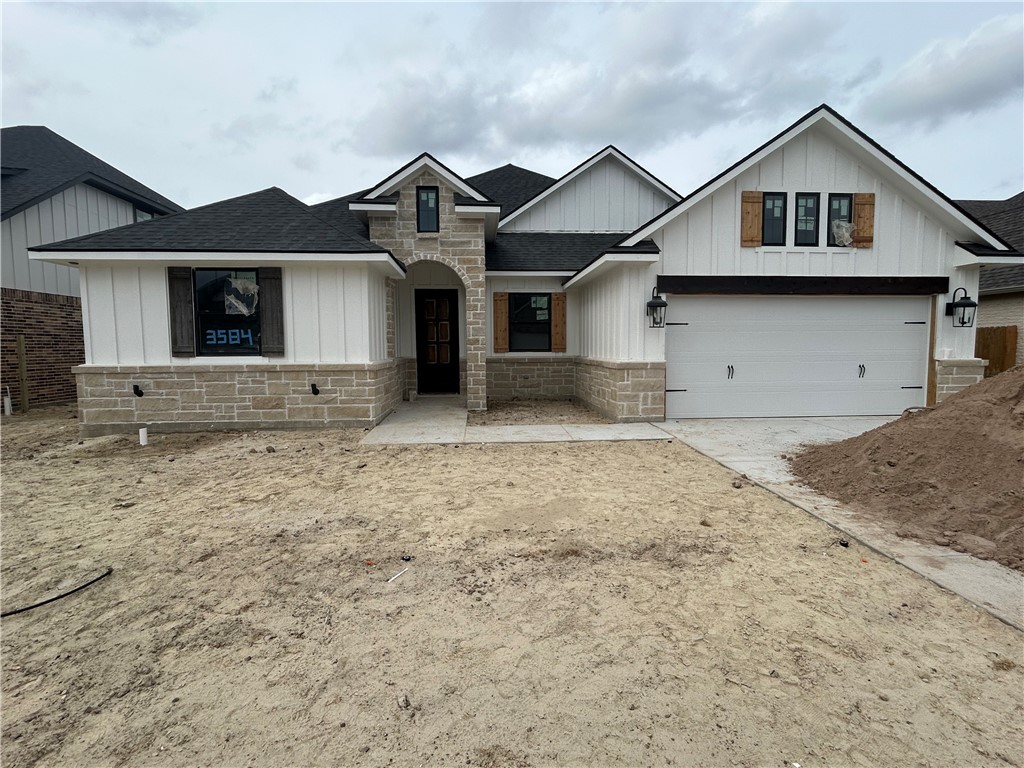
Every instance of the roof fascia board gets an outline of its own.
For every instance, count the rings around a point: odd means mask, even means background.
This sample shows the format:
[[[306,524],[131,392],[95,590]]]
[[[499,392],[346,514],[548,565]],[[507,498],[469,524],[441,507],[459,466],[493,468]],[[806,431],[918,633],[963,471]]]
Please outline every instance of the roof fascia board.
[[[1020,283],[1019,285],[989,289],[979,289],[979,295],[984,296],[1019,293],[1024,292],[1024,282]]]
[[[87,184],[104,192],[121,198],[137,206],[140,202],[147,208],[153,209],[165,215],[182,212],[186,209],[170,209],[149,199],[136,194],[91,172],[88,172],[75,177],[40,194],[11,209],[3,214],[2,220],[5,220],[61,193],[80,183]]]
[[[442,178],[461,193],[478,201],[489,201],[486,196],[430,155],[424,153],[387,178],[367,193],[364,198],[371,198],[390,193],[400,188],[407,180],[426,167]]]
[[[500,206],[464,205],[455,204],[455,211],[456,213],[465,217],[476,217],[480,218],[492,215],[498,215],[500,212]]]
[[[540,278],[563,277],[570,277],[575,273],[570,270],[564,270],[562,271],[554,270],[489,270],[485,272],[485,277],[491,277],[498,278],[503,277],[526,278],[535,277]]]
[[[658,263],[661,257],[661,253],[653,254],[605,253],[589,265],[578,272],[563,284],[565,288],[574,287],[595,277],[615,266],[630,264],[637,265]]]
[[[607,157],[614,157],[635,173],[643,178],[662,192],[678,203],[683,197],[613,146],[609,145],[574,168],[546,188],[536,196],[521,205],[506,216],[499,223],[499,228],[507,224],[550,195],[554,193]]]
[[[351,253],[324,253],[308,252],[286,253],[275,252],[181,251],[55,251],[38,250],[29,252],[30,260],[77,266],[82,263],[95,264],[123,264],[130,263],[166,266],[212,264],[263,266],[304,263],[365,263],[380,266],[400,277],[405,277],[405,266],[389,252]]]
[[[360,211],[380,213],[397,213],[397,203],[357,202],[353,201],[348,203],[350,211]]]

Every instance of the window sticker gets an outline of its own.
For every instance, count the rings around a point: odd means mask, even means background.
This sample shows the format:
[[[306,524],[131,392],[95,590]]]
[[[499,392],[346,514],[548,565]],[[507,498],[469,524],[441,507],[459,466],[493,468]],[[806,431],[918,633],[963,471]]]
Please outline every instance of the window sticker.
[[[251,272],[235,272],[233,277],[228,275],[224,292],[225,314],[250,316],[255,313],[258,302],[258,286],[255,280],[255,274]]]

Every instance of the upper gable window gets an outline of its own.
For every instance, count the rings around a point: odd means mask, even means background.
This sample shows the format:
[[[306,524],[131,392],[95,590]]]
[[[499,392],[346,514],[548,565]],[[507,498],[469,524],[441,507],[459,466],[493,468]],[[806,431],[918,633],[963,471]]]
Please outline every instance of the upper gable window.
[[[439,232],[438,187],[417,187],[416,193],[417,197],[417,232]]]
[[[766,192],[763,196],[762,245],[785,245],[786,229],[786,193],[774,193]]]
[[[820,193],[796,193],[795,235],[794,244],[798,246],[818,246],[819,210]]]
[[[853,194],[829,194],[829,210],[828,214],[829,220],[828,245],[832,247],[841,246],[851,246],[852,240],[849,231],[849,226],[852,222],[853,216]]]

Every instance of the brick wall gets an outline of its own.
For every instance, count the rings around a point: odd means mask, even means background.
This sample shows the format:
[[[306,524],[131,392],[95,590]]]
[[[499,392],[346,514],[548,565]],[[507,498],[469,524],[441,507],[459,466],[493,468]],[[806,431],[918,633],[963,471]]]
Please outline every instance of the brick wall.
[[[575,396],[577,359],[573,357],[525,357],[521,358],[491,357],[486,360],[487,374],[487,395],[489,399],[557,399],[570,400]]]
[[[28,369],[29,406],[71,402],[76,398],[76,381],[71,369],[85,361],[82,323],[81,302],[78,297],[47,294],[7,288],[0,289],[0,385],[10,388],[12,399],[17,409],[22,402],[18,375],[17,335],[25,335]]]
[[[979,300],[979,307],[977,313],[977,326],[982,327],[994,327],[1014,325],[1018,327],[1016,360],[1018,364],[1024,363],[1024,292],[1012,294],[995,294],[982,296]]]
[[[580,359],[576,371],[576,397],[590,407],[609,418],[619,422],[652,421],[663,421],[665,413],[665,364],[650,362],[616,362]]]
[[[156,431],[179,431],[308,428],[328,426],[373,426],[385,418],[401,401],[401,392],[398,367],[394,362],[361,364],[277,364],[160,366],[83,366],[75,369],[79,390],[79,420],[82,437],[134,431],[144,425]],[[138,385],[144,394],[140,397],[133,395],[133,385]],[[312,383],[316,383],[320,394],[312,394]]]

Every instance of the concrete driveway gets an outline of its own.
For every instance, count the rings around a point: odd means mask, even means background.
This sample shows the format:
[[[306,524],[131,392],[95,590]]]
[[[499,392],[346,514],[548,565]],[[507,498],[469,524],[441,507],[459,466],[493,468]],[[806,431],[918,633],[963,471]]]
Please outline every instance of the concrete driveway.
[[[897,537],[872,521],[855,516],[848,508],[801,485],[790,473],[787,457],[806,445],[843,440],[883,425],[897,417],[819,417],[814,418],[722,419],[672,420],[658,426],[702,453],[768,489],[874,549],[966,599],[1019,629],[1024,630],[1024,573],[947,548]]]

